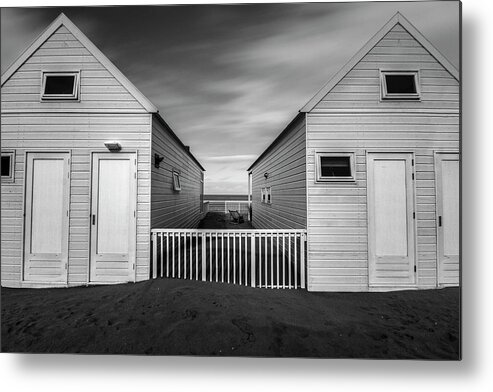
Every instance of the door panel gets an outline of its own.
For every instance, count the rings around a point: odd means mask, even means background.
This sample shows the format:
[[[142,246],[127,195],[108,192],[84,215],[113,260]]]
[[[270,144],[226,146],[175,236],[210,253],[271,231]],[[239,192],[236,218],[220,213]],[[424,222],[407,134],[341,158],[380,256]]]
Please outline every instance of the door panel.
[[[133,272],[135,260],[136,238],[136,165],[135,154],[94,153],[93,157],[92,172],[92,191],[91,248],[91,282],[124,282],[133,280]]]
[[[26,199],[24,280],[39,282],[63,282],[67,280],[68,237],[69,177],[69,153],[27,153],[26,164]]]
[[[368,195],[369,241],[369,285],[402,285],[414,283],[415,279],[414,267],[415,263],[414,228],[413,214],[414,204],[414,196],[413,192],[411,154],[383,153],[369,153],[368,158]]]
[[[460,228],[459,211],[459,155],[454,153],[437,153],[435,162],[436,168],[437,198],[437,237],[438,247],[437,251],[438,255],[438,284],[444,284],[457,285],[459,282],[459,246],[460,242],[459,233]]]

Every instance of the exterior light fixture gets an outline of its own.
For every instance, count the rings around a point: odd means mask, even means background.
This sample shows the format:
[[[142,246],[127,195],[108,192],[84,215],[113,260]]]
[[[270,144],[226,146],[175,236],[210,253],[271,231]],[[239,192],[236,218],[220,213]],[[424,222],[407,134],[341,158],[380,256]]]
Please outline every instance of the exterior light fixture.
[[[109,151],[120,151],[122,147],[118,141],[107,141],[103,143]]]
[[[269,173],[267,172],[266,173],[265,171],[264,176],[266,180],[269,176]]]
[[[159,156],[159,154],[155,153],[154,156],[154,164],[155,168],[159,168],[160,167],[160,163],[163,161],[164,157],[165,156]]]

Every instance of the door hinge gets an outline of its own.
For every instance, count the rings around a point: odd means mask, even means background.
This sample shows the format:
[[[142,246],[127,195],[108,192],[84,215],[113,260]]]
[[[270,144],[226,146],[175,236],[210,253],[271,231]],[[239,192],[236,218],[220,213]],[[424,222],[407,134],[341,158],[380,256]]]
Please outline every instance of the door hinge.
[[[414,166],[414,159],[412,159],[412,166]]]
[[[136,212],[135,209],[133,213],[135,219],[136,216]]]
[[[64,266],[66,271],[68,268],[67,263],[66,262]]]
[[[414,267],[414,271],[416,274],[417,271],[416,264]]]
[[[135,264],[132,264],[132,270],[135,270]]]
[[[437,217],[439,218],[438,221],[438,226],[441,227],[442,225],[442,216]]]
[[[415,179],[414,174],[413,172],[412,174],[412,180],[414,180]]]
[[[413,219],[416,219],[416,216],[414,211],[413,214]]]

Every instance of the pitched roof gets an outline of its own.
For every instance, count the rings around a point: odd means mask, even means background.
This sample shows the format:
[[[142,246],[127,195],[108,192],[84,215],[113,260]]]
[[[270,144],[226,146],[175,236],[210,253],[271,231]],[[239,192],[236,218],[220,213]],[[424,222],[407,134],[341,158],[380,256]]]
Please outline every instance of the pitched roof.
[[[292,127],[294,124],[304,116],[303,113],[299,112],[295,117],[284,129],[276,138],[261,154],[250,166],[246,171],[250,171],[268,152],[272,150],[275,145],[280,142],[283,137],[291,132],[293,128]]]
[[[300,109],[300,112],[309,112],[319,103],[321,99],[331,91],[362,58],[396,25],[399,24],[413,36],[456,80],[459,80],[459,71],[432,45],[406,18],[401,14],[398,11],[345,65]]]
[[[459,79],[459,71],[430,43],[403,15],[397,12],[339,71],[298,111],[300,112],[278,136],[250,166],[246,171],[249,171],[287,134],[292,130],[291,126],[299,117],[301,113],[310,112],[320,101],[327,94],[336,86],[357,63],[396,25],[399,24],[411,34],[452,76],[458,81]]]
[[[123,74],[75,25],[67,16],[61,13],[47,28],[19,57],[5,72],[1,77],[1,85],[3,86],[10,78],[32,55],[45,41],[63,25],[83,44],[86,48],[134,97],[148,112],[153,113],[159,112],[155,105],[142,94]]]

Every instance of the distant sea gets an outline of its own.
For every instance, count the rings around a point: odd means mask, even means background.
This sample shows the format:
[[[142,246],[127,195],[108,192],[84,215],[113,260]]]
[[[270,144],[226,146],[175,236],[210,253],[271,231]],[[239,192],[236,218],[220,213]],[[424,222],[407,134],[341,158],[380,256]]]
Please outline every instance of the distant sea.
[[[204,194],[204,201],[218,201],[225,200],[244,201],[248,201],[248,196],[247,194],[243,195],[220,194]]]

